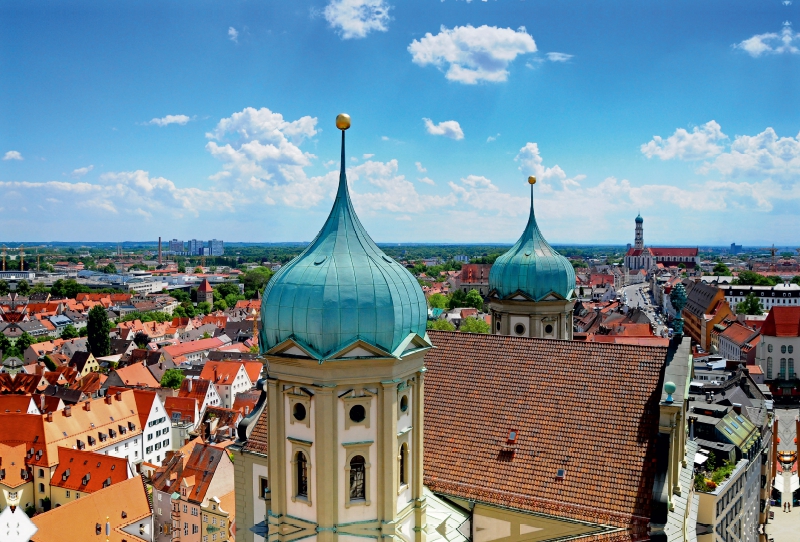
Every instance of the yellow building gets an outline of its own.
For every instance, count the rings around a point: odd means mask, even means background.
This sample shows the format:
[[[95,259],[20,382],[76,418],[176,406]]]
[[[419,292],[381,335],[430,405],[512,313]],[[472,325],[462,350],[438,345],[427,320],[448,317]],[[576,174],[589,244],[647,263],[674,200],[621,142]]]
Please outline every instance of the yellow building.
[[[201,506],[202,523],[201,528],[202,542],[224,542],[230,539],[233,531],[232,527],[234,522],[235,514],[235,492],[232,491],[221,497],[212,496],[208,500],[205,506]]]

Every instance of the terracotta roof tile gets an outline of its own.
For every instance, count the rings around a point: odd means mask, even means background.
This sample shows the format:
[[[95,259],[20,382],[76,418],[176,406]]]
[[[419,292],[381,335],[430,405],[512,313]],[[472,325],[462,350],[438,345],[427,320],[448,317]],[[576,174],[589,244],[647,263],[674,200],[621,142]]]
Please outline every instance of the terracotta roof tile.
[[[128,479],[130,474],[127,459],[110,456],[87,451],[75,450],[70,448],[58,447],[58,463],[50,482],[51,486],[80,491],[82,493],[91,493],[98,491],[111,484],[115,484]]]
[[[763,335],[777,337],[800,337],[800,307],[792,307],[774,306],[771,309],[762,327],[762,331]]]
[[[424,483],[434,491],[468,499],[540,513],[625,527],[636,535],[645,534],[650,517],[656,454],[653,436],[658,430],[658,385],[668,349],[663,348],[428,331],[435,348],[426,353]],[[512,429],[518,432],[513,454],[508,452],[507,439]],[[567,469],[564,480],[556,480],[556,474],[559,468]]]

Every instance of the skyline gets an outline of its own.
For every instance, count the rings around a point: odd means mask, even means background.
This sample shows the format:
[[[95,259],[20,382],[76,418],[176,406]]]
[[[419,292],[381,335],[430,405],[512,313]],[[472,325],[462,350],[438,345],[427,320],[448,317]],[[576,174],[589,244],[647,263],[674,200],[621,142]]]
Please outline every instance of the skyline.
[[[528,219],[527,175],[536,174],[536,215],[543,233],[551,244],[623,245],[633,241],[633,219],[639,211],[645,219],[645,244],[791,246],[800,222],[796,209],[800,198],[800,113],[796,106],[800,36],[791,26],[799,7],[791,2],[680,2],[667,8],[622,1],[611,8],[587,2],[485,2],[361,0],[320,0],[294,3],[249,2],[178,4],[80,2],[68,9],[53,2],[10,2],[1,7],[0,84],[0,222],[9,237],[86,242],[114,242],[122,238],[216,238],[256,242],[300,242],[314,238],[329,212],[339,167],[339,139],[333,118],[343,110],[352,116],[353,126],[347,133],[348,178],[358,216],[378,243],[512,244]]]

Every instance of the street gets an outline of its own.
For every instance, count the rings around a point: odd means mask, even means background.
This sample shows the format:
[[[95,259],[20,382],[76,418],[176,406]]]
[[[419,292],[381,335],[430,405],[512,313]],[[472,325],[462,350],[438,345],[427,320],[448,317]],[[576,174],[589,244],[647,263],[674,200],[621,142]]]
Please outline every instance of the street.
[[[651,324],[655,323],[654,329],[654,333],[659,336],[666,328],[659,314],[659,309],[654,303],[654,301],[649,291],[649,287],[645,292],[646,283],[640,283],[623,287],[619,290],[627,297],[626,305],[631,308],[640,308],[646,312]]]
[[[792,512],[784,512],[781,505],[771,507],[775,518],[766,525],[766,530],[768,537],[773,538],[775,542],[788,542],[797,540],[797,531],[800,526],[800,510],[792,506]],[[776,408],[775,413],[778,420],[778,436],[780,440],[777,451],[796,450],[796,445],[794,441],[796,434],[795,418],[800,414],[800,409],[796,408],[790,409],[782,409]],[[785,488],[782,495],[783,502],[790,502],[789,481],[792,472],[782,473],[778,471],[776,478],[781,485]]]

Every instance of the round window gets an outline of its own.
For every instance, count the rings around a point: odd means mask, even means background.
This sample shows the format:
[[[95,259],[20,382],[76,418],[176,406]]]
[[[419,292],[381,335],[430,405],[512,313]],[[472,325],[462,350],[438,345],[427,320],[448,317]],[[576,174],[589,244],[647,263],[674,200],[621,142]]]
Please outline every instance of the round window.
[[[545,333],[550,334],[553,332],[553,327],[551,324],[547,324],[545,327]]]
[[[296,420],[301,421],[305,419],[307,414],[306,409],[304,405],[300,403],[295,403],[293,410],[293,415]]]
[[[408,395],[403,395],[400,401],[400,410],[405,413],[408,409]]]
[[[520,323],[521,324],[516,324],[514,329],[516,334],[519,335],[523,335],[525,332],[525,327],[524,325]]]
[[[363,405],[355,405],[349,410],[349,415],[350,419],[354,422],[359,423],[365,420],[366,416],[366,411]]]

